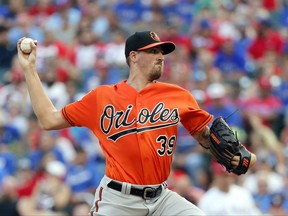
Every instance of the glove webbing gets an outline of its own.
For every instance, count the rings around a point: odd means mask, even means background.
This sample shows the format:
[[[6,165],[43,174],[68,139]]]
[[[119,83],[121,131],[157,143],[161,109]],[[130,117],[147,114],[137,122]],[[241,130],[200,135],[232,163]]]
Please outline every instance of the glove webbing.
[[[219,163],[225,167],[226,169],[226,171],[230,172],[234,169],[233,168],[231,164],[232,159],[234,155],[226,149],[225,149],[220,153],[213,144],[211,145],[210,146],[210,150],[212,154],[213,154],[217,161]]]
[[[210,150],[215,157],[218,163],[225,167],[227,172],[232,172],[239,175],[246,173],[249,167],[251,159],[251,155],[249,151],[240,143],[237,137],[237,132],[234,133],[224,119],[220,118],[214,121],[210,130],[210,137],[211,141]],[[240,161],[238,166],[234,167],[231,163],[234,156],[240,156]]]

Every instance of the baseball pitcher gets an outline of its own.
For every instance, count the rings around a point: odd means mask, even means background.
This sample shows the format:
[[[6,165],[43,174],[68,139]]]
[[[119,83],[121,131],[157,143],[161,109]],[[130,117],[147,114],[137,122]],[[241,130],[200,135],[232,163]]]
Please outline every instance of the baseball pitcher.
[[[129,215],[133,216],[140,215],[205,215],[199,208],[167,188],[166,181],[170,172],[174,152],[176,147],[178,124],[181,122],[190,134],[216,157],[218,162],[224,165],[228,171],[243,174],[254,164],[256,156],[239,143],[224,119],[218,119],[211,130],[207,125],[213,121],[213,116],[200,108],[190,92],[178,86],[157,81],[163,73],[164,61],[164,56],[175,49],[175,44],[168,41],[161,41],[155,32],[143,31],[131,35],[126,41],[125,54],[130,71],[128,79],[113,85],[102,85],[89,92],[80,100],[67,105],[60,110],[56,109],[44,91],[36,70],[36,55],[37,41],[31,42],[32,52],[28,54],[20,51],[21,38],[18,43],[18,56],[24,72],[34,111],[44,129],[51,130],[60,129],[73,126],[89,128],[98,138],[106,159],[106,173],[96,191],[93,205],[90,212],[90,216],[107,215]]]

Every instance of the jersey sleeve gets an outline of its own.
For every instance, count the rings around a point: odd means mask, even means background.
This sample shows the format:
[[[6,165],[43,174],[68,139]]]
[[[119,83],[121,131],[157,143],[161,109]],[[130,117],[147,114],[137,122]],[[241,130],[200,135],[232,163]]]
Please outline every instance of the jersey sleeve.
[[[77,126],[81,127],[84,126],[90,128],[92,128],[93,124],[95,121],[97,117],[97,97],[96,90],[92,90],[81,99],[72,103],[69,104],[62,108],[62,114],[65,120],[72,126]]]
[[[180,111],[180,120],[183,125],[189,133],[193,136],[196,132],[200,131],[206,126],[213,120],[213,115],[212,115],[206,111],[200,108],[197,102],[192,95],[193,94],[187,94],[184,105]]]

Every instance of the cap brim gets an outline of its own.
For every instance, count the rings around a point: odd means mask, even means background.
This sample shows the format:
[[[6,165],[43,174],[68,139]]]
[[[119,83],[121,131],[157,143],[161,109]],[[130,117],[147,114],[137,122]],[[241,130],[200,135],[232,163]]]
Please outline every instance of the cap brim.
[[[158,42],[150,44],[144,47],[137,49],[140,50],[145,50],[153,47],[160,46],[162,48],[163,52],[164,55],[168,54],[174,51],[176,47],[176,46],[173,42],[169,41],[164,41],[166,42]]]

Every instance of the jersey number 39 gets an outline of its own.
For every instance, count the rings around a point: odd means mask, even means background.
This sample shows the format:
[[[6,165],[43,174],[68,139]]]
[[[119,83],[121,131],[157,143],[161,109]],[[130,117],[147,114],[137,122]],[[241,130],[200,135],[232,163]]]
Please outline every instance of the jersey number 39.
[[[174,147],[173,149],[176,140],[176,136],[173,136],[169,138],[168,137],[164,135],[161,135],[155,140],[159,143],[161,143],[161,148],[157,150],[157,152],[160,156],[164,156],[166,153],[168,156],[172,155],[173,151]]]

